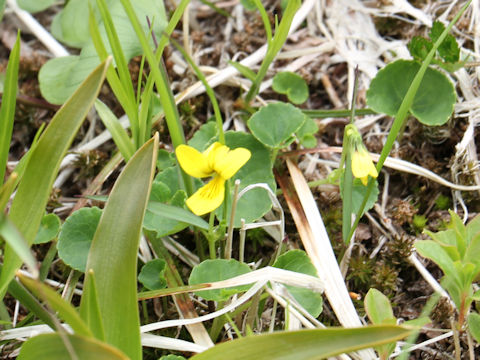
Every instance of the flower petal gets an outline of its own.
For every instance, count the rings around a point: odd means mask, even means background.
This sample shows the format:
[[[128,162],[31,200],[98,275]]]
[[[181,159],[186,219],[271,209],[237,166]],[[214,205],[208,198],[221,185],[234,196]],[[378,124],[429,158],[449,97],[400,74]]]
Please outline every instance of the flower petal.
[[[215,176],[209,183],[202,187],[194,193],[191,197],[187,199],[186,203],[188,207],[195,215],[200,216],[205,214],[211,212],[219,207],[222,203],[224,199],[225,187],[225,179],[219,176]]]
[[[368,180],[368,174],[374,178],[378,178],[378,173],[368,152],[364,149],[359,149],[359,151],[355,151],[352,156],[352,173],[356,178],[360,178],[363,184],[367,186]]]
[[[216,156],[216,161],[214,167],[215,171],[223,178],[227,180],[233,176],[251,157],[251,153],[248,149],[242,148],[238,148],[229,151],[221,156]]]
[[[197,178],[201,178],[211,176],[213,173],[213,168],[209,166],[209,163],[206,156],[194,148],[186,145],[179,145],[175,150],[178,161],[183,170],[189,175]]]

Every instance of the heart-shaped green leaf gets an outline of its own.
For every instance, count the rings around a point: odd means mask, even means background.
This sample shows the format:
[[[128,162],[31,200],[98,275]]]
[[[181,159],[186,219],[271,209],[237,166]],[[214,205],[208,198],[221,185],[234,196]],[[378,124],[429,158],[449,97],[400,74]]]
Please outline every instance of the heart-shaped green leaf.
[[[155,259],[146,263],[142,268],[138,277],[138,279],[147,289],[152,290],[157,290],[165,288],[167,284],[167,282],[164,275],[166,264],[165,260],[161,259]]]
[[[232,149],[239,147],[247,148],[251,153],[251,157],[247,163],[235,174],[231,180],[232,185],[237,178],[241,181],[240,186],[240,191],[250,184],[265,183],[274,191],[277,187],[273,175],[269,151],[258,141],[252,135],[241,132],[226,132],[226,145]],[[248,223],[256,220],[265,214],[271,207],[271,201],[265,189],[259,188],[251,190],[242,196],[237,203],[234,225],[236,227],[240,227],[242,217]],[[223,219],[223,204],[216,212],[217,217]],[[230,217],[231,207],[227,208],[227,219]],[[232,187],[232,195],[233,193],[233,185]]]
[[[292,103],[297,104],[302,104],[308,99],[309,93],[308,87],[306,81],[299,75],[292,72],[287,71],[278,73],[274,76],[272,86],[273,90],[281,94],[285,94]]]
[[[39,12],[44,10],[51,6],[55,1],[56,0],[17,0],[17,3],[19,7],[28,12],[33,13]]]
[[[56,238],[60,230],[61,224],[60,218],[54,213],[46,214],[42,219],[38,232],[34,241],[34,244],[39,244],[48,242]]]
[[[420,68],[420,64],[414,61],[398,60],[388,65],[377,73],[376,77],[373,79],[367,92],[367,103],[374,111],[387,114],[391,116],[395,116],[413,79]],[[412,105],[409,111],[422,123],[429,126],[442,125],[447,122],[453,112],[453,108],[456,101],[456,95],[454,87],[447,77],[437,70],[428,68],[421,83]]]
[[[206,260],[194,267],[190,275],[189,280],[190,285],[213,282],[229,279],[249,272],[251,271],[248,265],[239,262],[233,259],[229,260],[223,259],[215,259],[213,260]],[[251,285],[242,285],[244,286],[231,287],[222,289],[208,290],[195,293],[199,296],[207,300],[220,301],[224,301],[228,300],[230,296],[236,293],[248,290]]]
[[[70,216],[66,220],[59,235],[57,247],[59,257],[68,265],[74,269],[85,273],[85,270],[90,246],[102,214],[102,210],[97,207],[83,208],[76,211]]]
[[[262,108],[251,117],[248,122],[248,126],[254,136],[263,144],[272,148],[281,148],[303,124],[305,120],[305,115],[297,108],[290,104],[280,102],[269,104]]]
[[[309,258],[305,252],[301,250],[291,250],[278,257],[273,266],[279,268],[297,272],[313,276],[318,276],[315,268],[312,264]],[[323,302],[321,294],[320,294],[308,289],[286,285],[286,287],[297,302],[315,318],[319,316],[323,308]]]

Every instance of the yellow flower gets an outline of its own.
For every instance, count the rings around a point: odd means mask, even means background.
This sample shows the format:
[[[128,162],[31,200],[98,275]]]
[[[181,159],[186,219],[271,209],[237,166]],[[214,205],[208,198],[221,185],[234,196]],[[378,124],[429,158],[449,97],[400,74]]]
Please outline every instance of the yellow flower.
[[[232,150],[218,142],[214,142],[207,150],[202,153],[192,147],[185,145],[179,145],[176,149],[176,154],[179,164],[186,173],[196,178],[213,177],[212,180],[195,192],[192,196],[187,199],[186,203],[189,209],[195,214],[199,216],[211,212],[219,207],[222,203],[224,199],[225,187],[225,181],[232,177],[250,158],[251,154],[249,150],[244,148],[237,148]]]
[[[368,182],[368,174],[374,178],[378,178],[378,173],[367,150],[366,149],[363,144],[359,144],[352,156],[352,172],[355,177],[361,179],[362,183],[366,186]]]

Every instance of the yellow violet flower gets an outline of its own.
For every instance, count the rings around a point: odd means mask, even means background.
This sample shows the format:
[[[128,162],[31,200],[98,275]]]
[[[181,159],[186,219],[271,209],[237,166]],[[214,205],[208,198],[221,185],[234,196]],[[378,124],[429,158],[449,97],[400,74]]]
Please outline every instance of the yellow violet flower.
[[[225,191],[225,181],[229,179],[250,159],[251,155],[250,150],[243,148],[237,148],[232,150],[219,142],[215,142],[206,150],[202,153],[190,146],[186,145],[179,145],[176,149],[176,154],[179,164],[186,173],[197,178],[213,177],[212,180],[198,190],[191,196],[187,199],[186,203],[189,209],[195,214],[200,216],[213,211],[221,205],[224,199]]]
[[[369,175],[374,178],[378,178],[378,173],[368,152],[362,143],[355,151],[352,156],[352,172],[355,177],[361,179],[362,183],[366,186],[368,182],[368,177]]]
[[[353,151],[351,162],[352,172],[355,178],[359,178],[365,186],[368,184],[368,176],[370,175],[374,178],[378,178],[378,173],[368,152],[364,144],[363,144],[361,135],[357,128],[354,124],[350,124],[346,126],[345,131],[346,138],[349,144],[347,148],[351,154]]]

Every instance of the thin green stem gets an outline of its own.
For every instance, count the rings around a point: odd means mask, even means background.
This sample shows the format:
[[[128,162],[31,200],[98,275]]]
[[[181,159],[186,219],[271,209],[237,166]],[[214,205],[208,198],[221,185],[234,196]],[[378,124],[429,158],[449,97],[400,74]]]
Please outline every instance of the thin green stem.
[[[343,194],[342,217],[342,236],[344,241],[347,246],[350,239],[349,234],[350,234],[352,222],[352,206],[353,184],[353,177],[351,159],[351,155],[349,149],[346,149],[345,167],[343,185]],[[349,147],[348,143],[345,145]]]
[[[264,27],[266,33],[266,37],[268,46],[271,46],[272,36],[272,29],[270,23],[269,18],[264,6],[263,5],[260,0],[254,0],[254,2],[260,13]]]
[[[194,62],[193,60],[181,45],[176,41],[172,38],[170,38],[171,43],[181,52],[187,62],[193,70],[198,78],[204,86],[211,102],[216,120],[217,130],[219,138],[219,142],[225,146],[225,137],[223,129],[223,121],[218,103],[216,99],[215,94],[212,88],[210,87],[206,78],[199,68]]]
[[[349,117],[351,114],[351,109],[335,110],[312,110],[302,109],[302,112],[306,115],[312,118],[328,118],[332,117],[336,118]],[[358,116],[374,115],[378,113],[369,108],[364,108],[355,110],[355,115]]]
[[[235,215],[236,211],[238,192],[239,192],[240,180],[236,179],[234,186],[234,192],[232,200],[232,204],[229,224],[227,234],[225,249],[224,257],[228,260],[231,259],[232,247],[233,236],[234,224]]]
[[[240,330],[238,328],[235,323],[229,315],[228,313],[227,313],[223,315],[227,320],[230,325],[233,329],[239,338],[241,338],[243,337]]]
[[[52,241],[47,253],[42,262],[39,272],[39,280],[43,282],[46,278],[50,269],[50,267],[54,259],[57,252],[57,244],[56,240]]]
[[[247,94],[245,97],[245,103],[249,104],[257,94],[261,82],[265,76],[269,67],[285,42],[294,16],[301,3],[301,0],[289,0],[281,21],[272,40],[268,45],[267,52],[254,81]]]

